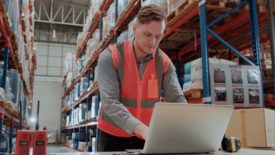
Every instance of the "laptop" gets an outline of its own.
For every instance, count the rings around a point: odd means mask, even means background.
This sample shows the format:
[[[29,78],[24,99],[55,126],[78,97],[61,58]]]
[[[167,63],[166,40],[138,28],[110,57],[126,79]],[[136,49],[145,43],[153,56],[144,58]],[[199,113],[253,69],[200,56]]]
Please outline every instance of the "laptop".
[[[218,150],[230,119],[232,113],[234,109],[233,106],[228,105],[224,106],[218,105],[196,104],[157,103],[154,108],[148,133],[143,150],[139,153],[144,154],[181,153],[206,153],[219,151]]]

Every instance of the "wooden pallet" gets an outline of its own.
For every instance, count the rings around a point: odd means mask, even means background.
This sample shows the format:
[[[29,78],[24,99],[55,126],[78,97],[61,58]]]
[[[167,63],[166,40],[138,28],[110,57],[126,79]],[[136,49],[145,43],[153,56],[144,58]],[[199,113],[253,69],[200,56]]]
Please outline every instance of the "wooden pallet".
[[[192,99],[199,99],[203,97],[203,90],[201,89],[191,89],[191,90],[184,92],[184,96],[185,96],[187,100]]]
[[[193,43],[200,38],[200,31],[199,24],[200,26],[199,18],[198,14],[187,21],[160,43],[160,47],[164,50],[175,49],[179,50],[187,46],[191,43]],[[207,0],[207,22],[209,22],[220,16],[223,13],[229,10],[233,7],[237,5],[235,2],[230,2],[225,3],[220,0]],[[226,39],[231,45],[237,49],[244,47],[251,44],[249,40],[251,36],[250,35],[250,29],[248,28],[245,30]],[[171,26],[181,18],[187,15],[189,11],[185,12],[185,14],[181,13],[191,5],[189,0],[187,4],[183,4],[176,10],[167,17],[168,21],[167,26],[168,30],[170,25]],[[219,21],[210,28],[215,30],[222,26],[223,26],[230,22],[235,18],[242,15],[245,11],[249,11],[247,7],[242,7],[229,15],[225,18]],[[259,30],[260,38],[266,38],[268,34],[268,25],[267,21],[262,21],[264,22],[259,23]],[[218,35],[223,36],[229,35],[232,31],[236,30],[243,25],[249,23],[249,19],[237,24],[229,28],[225,31]],[[227,47],[220,43],[219,43],[211,47],[210,51],[228,51]],[[216,39],[212,39],[207,42],[210,44],[216,41]],[[258,15],[264,15],[258,11]],[[192,9],[199,6],[194,5]],[[259,11],[259,4],[257,7]],[[196,49],[199,50],[200,46]]]
[[[168,27],[172,25],[181,18],[192,9],[193,9],[193,8],[198,6],[198,2],[195,0],[187,0],[176,9],[170,13],[167,17],[167,22],[166,26]]]

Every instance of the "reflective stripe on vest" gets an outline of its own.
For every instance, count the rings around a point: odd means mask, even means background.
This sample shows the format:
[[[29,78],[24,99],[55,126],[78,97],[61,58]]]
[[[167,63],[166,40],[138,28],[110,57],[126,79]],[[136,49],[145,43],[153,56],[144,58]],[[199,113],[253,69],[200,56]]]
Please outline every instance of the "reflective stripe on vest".
[[[165,53],[158,49],[153,53],[153,59],[148,61],[141,80],[139,79],[134,50],[132,45],[131,40],[127,40],[123,43],[115,44],[110,47],[112,54],[112,59],[115,67],[117,71],[120,87],[120,101],[128,110],[131,114],[145,124],[149,124],[154,106],[156,102],[158,102],[160,97],[162,86],[163,75],[166,71],[168,67],[169,63],[169,59]],[[98,122],[98,128],[105,132],[115,136],[122,137],[130,137],[135,135],[129,134],[121,129],[115,122],[104,113],[104,110],[101,106]]]

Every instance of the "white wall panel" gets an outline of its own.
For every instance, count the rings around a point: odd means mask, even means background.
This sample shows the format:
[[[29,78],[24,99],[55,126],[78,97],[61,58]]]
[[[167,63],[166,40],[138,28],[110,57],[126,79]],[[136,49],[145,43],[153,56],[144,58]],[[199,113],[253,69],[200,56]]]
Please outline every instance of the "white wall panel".
[[[47,75],[47,67],[37,66],[37,70],[35,72],[36,75]]]
[[[64,59],[67,53],[72,53],[74,59],[75,58],[76,48],[76,46],[75,45],[55,44],[51,43],[47,43],[35,42],[35,46],[37,47],[37,61],[38,66],[42,66],[45,68],[40,68],[40,70],[35,72],[35,75],[42,75],[51,77],[55,76],[57,77],[61,77],[63,76],[64,64]]]
[[[61,68],[52,67],[48,67],[48,76],[61,76]]]
[[[48,65],[50,67],[61,67],[62,59],[61,57],[47,57],[49,58]]]
[[[46,44],[37,44],[37,56],[47,56],[48,54],[48,45]]]
[[[62,45],[51,45],[50,43],[49,50],[49,56],[63,57],[62,56]]]
[[[48,57],[46,56],[37,56],[37,65],[40,66],[47,66],[48,62]]]
[[[34,88],[33,109],[32,113],[36,115],[37,105],[38,100],[40,100],[40,108],[39,119],[40,129],[44,128],[42,127],[47,127],[48,130],[57,130],[58,132],[59,137],[60,137],[61,117],[61,97],[63,93],[61,83],[55,82],[47,82],[37,81],[35,80],[34,84]],[[35,126],[34,122],[31,126],[32,130],[33,130]]]

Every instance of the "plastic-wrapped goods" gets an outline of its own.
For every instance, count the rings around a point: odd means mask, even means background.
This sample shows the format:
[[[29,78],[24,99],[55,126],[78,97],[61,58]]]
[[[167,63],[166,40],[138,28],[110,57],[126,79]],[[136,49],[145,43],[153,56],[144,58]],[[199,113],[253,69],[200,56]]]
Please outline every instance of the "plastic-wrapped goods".
[[[118,15],[119,17],[122,12],[124,8],[126,8],[131,0],[118,0]]]
[[[67,115],[69,116],[66,116],[66,127],[69,127],[70,125],[70,121],[71,115]]]
[[[4,3],[6,12],[7,12],[8,17],[10,24],[11,29],[17,36],[19,29],[19,5],[18,1],[14,0],[5,0]]]
[[[184,77],[184,82],[188,82],[191,81],[191,74],[185,74]]]
[[[7,75],[9,79],[9,83],[11,90],[12,95],[13,93],[13,97],[11,101],[15,104],[17,104],[19,99],[19,88],[20,80],[20,76],[18,72],[14,70],[8,70]]]
[[[81,74],[84,68],[84,64],[83,66],[85,58],[84,56],[80,58],[79,59],[79,65],[80,67],[79,74]]]
[[[6,84],[7,82],[5,90],[6,94],[6,98],[8,101],[12,101],[14,97],[14,95],[11,91],[10,82],[9,83],[10,80],[7,76],[6,80]]]
[[[184,82],[183,88],[183,92],[185,92],[191,89],[192,89],[192,81],[188,81],[190,82]]]
[[[97,142],[95,137],[93,137],[92,140],[92,152],[96,152],[96,144],[97,146],[96,142]]]
[[[115,24],[115,3],[112,3],[109,8],[107,12],[107,14],[103,19],[103,38],[106,38],[109,34],[111,29],[114,28]]]
[[[68,99],[68,106],[72,105],[73,103],[73,91],[71,91],[71,92]]]
[[[203,81],[202,80],[198,80],[196,81],[192,81],[192,86],[191,84],[192,89],[203,89]]]
[[[70,52],[66,53],[66,55],[64,61],[63,60],[64,66],[64,72],[66,73],[70,71],[73,63],[73,61],[75,57],[75,55],[74,55]]]
[[[94,45],[93,43],[94,49],[95,52],[100,46],[100,41],[99,43],[100,39],[99,41],[100,35],[100,30],[98,29],[94,31],[96,32],[93,33]]]
[[[77,77],[79,74],[79,69],[77,64],[73,66],[73,72],[72,77],[73,79]]]
[[[88,40],[87,43],[87,49],[86,56],[85,54],[86,59],[90,59],[88,58],[91,57],[93,55],[94,49],[94,38],[92,38]]]
[[[93,0],[91,4],[91,7],[93,7],[93,13],[95,13],[99,11],[101,10],[99,10],[101,3],[102,5],[102,0]]]
[[[11,86],[10,85],[9,70],[7,72],[6,80],[5,93],[5,97],[7,101],[12,101],[14,98],[15,97],[13,93],[12,92]],[[3,73],[4,63],[2,60],[0,63],[0,78],[2,84]]]
[[[198,80],[202,80],[202,59],[200,58],[198,59],[197,59],[193,61],[192,60],[191,69],[191,80],[194,81]],[[236,65],[238,64],[234,62],[228,63],[231,61],[224,61],[226,60],[221,61],[221,59],[211,58],[209,59],[209,63],[214,64],[222,64],[224,63],[232,65],[234,64]]]
[[[98,96],[93,96],[92,99],[91,113],[91,118],[95,118],[96,116],[96,104]]]
[[[185,64],[184,67],[184,73],[187,74],[191,74],[191,68],[192,62],[189,62]]]
[[[81,116],[82,118],[82,120],[86,120],[87,119],[86,114],[87,110],[88,112],[87,105],[86,103],[82,103],[83,107],[82,105],[82,111],[83,111]]]
[[[185,72],[184,79],[185,85],[184,83],[184,88],[185,92],[188,88],[191,89],[203,89],[202,71],[202,59],[200,58],[185,64],[184,68]],[[237,65],[238,63],[231,61],[222,59],[210,58],[209,61],[209,63],[214,64],[220,64],[233,65]],[[215,78],[218,79],[224,79],[224,73],[220,72],[216,72],[217,76],[221,78]]]
[[[0,101],[2,102],[6,102],[5,92],[3,88],[1,86],[0,89]]]
[[[84,105],[80,104],[78,110],[78,116],[77,114],[79,122],[80,122],[84,121],[82,119],[82,114],[83,110],[82,112],[83,108],[82,110],[83,106]]]
[[[85,32],[79,32],[77,38],[77,46],[79,49],[82,45],[84,40],[85,34]]]
[[[164,12],[167,16],[168,11],[169,1],[170,0],[147,0],[145,1],[140,1],[142,2],[142,6],[149,4],[154,4],[160,6],[160,7]]]
[[[185,2],[186,1],[188,0],[169,0],[169,3],[168,14],[172,12],[173,11],[178,8],[178,6]]]
[[[89,83],[89,78],[87,77],[82,77],[81,80],[80,91],[83,92],[83,91],[88,89]]]
[[[73,73],[72,72],[68,72],[66,80],[66,86],[70,86],[71,85],[72,77]]]
[[[47,142],[48,144],[52,144],[57,142],[57,131],[55,130],[48,130],[47,133]]]
[[[85,23],[83,27],[83,32],[88,32],[90,27],[91,27],[92,17],[93,19],[94,14],[88,13],[88,15],[86,19]]]
[[[78,100],[80,95],[80,90],[79,83],[75,86],[74,91],[74,100]]]

